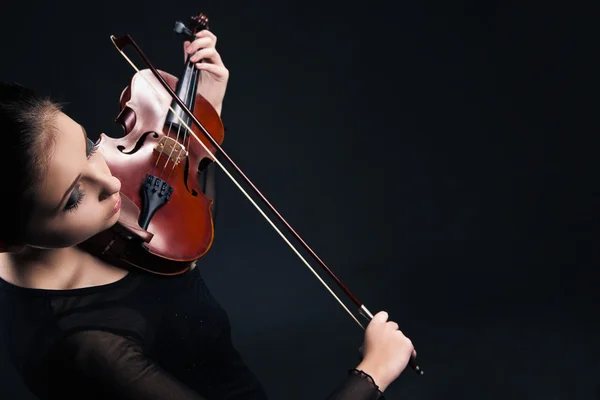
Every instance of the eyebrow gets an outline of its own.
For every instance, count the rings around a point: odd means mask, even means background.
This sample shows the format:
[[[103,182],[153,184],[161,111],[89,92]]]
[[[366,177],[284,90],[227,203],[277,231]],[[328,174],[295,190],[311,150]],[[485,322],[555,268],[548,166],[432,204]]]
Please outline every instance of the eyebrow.
[[[66,192],[63,196],[55,211],[56,212],[58,212],[69,197],[74,188],[77,184],[81,178],[81,174],[80,173],[69,187]],[[84,137],[84,143],[88,144],[87,143],[87,139],[88,137],[85,128],[81,125],[80,125],[82,133]]]

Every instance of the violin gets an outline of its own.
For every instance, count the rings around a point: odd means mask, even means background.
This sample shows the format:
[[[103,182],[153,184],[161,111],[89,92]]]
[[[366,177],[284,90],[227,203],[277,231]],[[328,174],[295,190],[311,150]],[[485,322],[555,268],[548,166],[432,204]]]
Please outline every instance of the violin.
[[[213,219],[210,208],[212,201],[202,192],[197,180],[199,172],[213,161],[219,166],[360,327],[365,328],[256,202],[223,164],[221,157],[225,160],[286,228],[358,308],[358,313],[369,321],[374,317],[366,307],[340,280],[295,231],[221,147],[224,137],[224,128],[219,115],[209,102],[196,92],[200,72],[195,68],[188,54],[182,76],[178,79],[162,71],[157,70],[129,35],[117,37],[110,37],[117,49],[136,71],[129,84],[121,93],[120,110],[116,120],[123,127],[125,134],[123,138],[112,138],[102,134],[98,145],[112,173],[121,180],[121,212],[119,220],[113,227],[94,236],[80,245],[85,250],[104,260],[126,267],[136,267],[156,274],[167,275],[180,274],[190,269],[210,248],[214,235]],[[178,21],[173,30],[188,40],[195,40],[194,34],[201,29],[208,29],[208,18],[203,14],[189,19],[188,25]],[[132,46],[148,68],[141,71],[123,51],[126,46]],[[423,371],[412,356],[408,364],[421,376]]]
[[[121,181],[121,213],[117,225],[81,245],[87,251],[100,254],[105,258],[163,275],[173,275],[183,273],[208,251],[214,239],[214,225],[211,207],[214,200],[207,197],[199,187],[198,176],[210,163],[216,150],[209,140],[200,134],[198,127],[193,126],[189,132],[190,119],[159,83],[157,79],[166,82],[187,109],[193,110],[193,115],[200,120],[214,141],[220,145],[224,138],[224,126],[218,113],[205,98],[197,94],[200,72],[190,60],[189,54],[181,76],[177,78],[160,70],[158,79],[148,69],[137,72],[121,94],[116,122],[122,126],[125,135],[120,138],[112,138],[103,133],[99,137],[98,147],[113,175]],[[197,32],[208,28],[208,18],[204,14],[190,18],[189,27],[179,21],[174,29],[188,40],[194,40]],[[204,145],[192,140],[192,135],[200,138]]]

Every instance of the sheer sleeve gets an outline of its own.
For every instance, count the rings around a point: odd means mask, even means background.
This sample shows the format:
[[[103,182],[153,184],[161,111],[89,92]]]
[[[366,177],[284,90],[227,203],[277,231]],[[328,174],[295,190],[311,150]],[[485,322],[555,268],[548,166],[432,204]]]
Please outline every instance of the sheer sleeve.
[[[48,368],[44,385],[42,398],[60,398],[69,399],[74,398],[124,400],[208,400],[161,368],[143,350],[141,345],[136,339],[107,332],[94,330],[75,333],[62,340],[50,355],[46,364]],[[370,376],[358,370],[350,370],[345,380],[339,384],[325,400],[384,400],[383,396]]]
[[[383,394],[370,376],[362,371],[355,369],[348,371],[348,376],[325,400],[384,400]]]
[[[143,351],[140,343],[135,339],[101,331],[83,331],[71,335],[63,340],[52,356],[48,366],[56,372],[52,375],[69,378],[49,380],[49,393],[62,394],[68,391],[67,399],[70,395],[81,397],[120,400],[207,400],[163,370],[149,357]]]

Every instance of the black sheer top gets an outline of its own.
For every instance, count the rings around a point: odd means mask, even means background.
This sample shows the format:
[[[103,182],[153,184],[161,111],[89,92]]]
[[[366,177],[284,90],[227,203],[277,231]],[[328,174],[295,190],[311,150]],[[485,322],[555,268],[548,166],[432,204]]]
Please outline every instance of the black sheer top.
[[[69,290],[47,290],[19,288],[0,279],[0,303],[2,338],[16,370],[30,390],[40,399],[88,399],[177,400],[228,399],[261,400],[267,398],[262,386],[244,363],[232,343],[228,316],[209,291],[198,270],[198,268],[178,277],[160,277],[133,271],[117,282],[97,287]],[[380,392],[368,376],[353,370],[327,398],[325,393],[314,397],[326,399],[365,400],[378,399]]]

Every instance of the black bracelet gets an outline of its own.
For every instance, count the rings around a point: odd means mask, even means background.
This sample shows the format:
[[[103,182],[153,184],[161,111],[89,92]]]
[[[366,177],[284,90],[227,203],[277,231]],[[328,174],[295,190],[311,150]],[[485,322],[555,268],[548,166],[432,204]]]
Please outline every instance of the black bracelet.
[[[364,376],[368,377],[377,390],[378,394],[379,394],[378,399],[382,399],[385,400],[383,393],[379,388],[379,387],[375,382],[371,375],[370,375],[363,371],[356,368],[355,368],[348,370],[349,375],[350,374],[354,373],[358,373]]]

